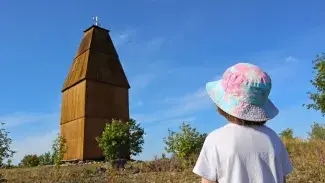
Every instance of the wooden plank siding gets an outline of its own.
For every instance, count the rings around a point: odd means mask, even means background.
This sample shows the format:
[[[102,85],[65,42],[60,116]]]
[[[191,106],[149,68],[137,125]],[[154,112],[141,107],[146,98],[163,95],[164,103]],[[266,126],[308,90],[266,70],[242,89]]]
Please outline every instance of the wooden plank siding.
[[[83,159],[84,140],[85,114],[85,105],[86,99],[85,95],[86,91],[86,81],[83,81],[78,84],[63,92],[62,102],[61,121],[60,130],[62,135],[66,138],[68,150],[64,157],[65,160],[76,159]]]
[[[86,159],[99,160],[103,160],[104,158],[102,151],[98,146],[98,142],[96,141],[96,137],[99,137],[101,134],[105,126],[105,124],[110,122],[110,119],[92,118],[87,118],[86,120],[85,129],[84,135],[85,135],[84,144],[84,146],[85,144],[83,153],[84,157],[82,158]]]
[[[86,95],[86,82],[85,80],[71,88],[63,92],[62,99],[61,121],[61,125],[62,124],[81,118],[85,116]]]
[[[110,123],[113,118],[124,120],[129,120],[129,112],[128,89],[107,84],[98,82],[96,82],[89,80],[91,81],[87,81],[86,98],[86,112],[85,135],[84,158],[87,159],[103,159],[102,151],[101,151],[95,138],[101,135],[106,123]]]
[[[75,159],[83,160],[84,158],[84,136],[85,122],[85,118],[80,118],[61,125],[60,126],[61,135],[65,137],[67,141],[67,152],[64,157],[64,160],[68,160]]]
[[[92,50],[89,56],[89,63],[87,69],[86,78],[92,80],[114,85],[126,88],[129,88],[129,84],[121,64],[118,57],[115,55],[110,55],[103,53],[98,52],[94,55]]]
[[[68,151],[65,156],[65,160],[74,159],[78,159],[82,160],[89,159],[103,159],[102,151],[101,151],[95,138],[101,135],[106,123],[110,123],[113,118],[125,120],[129,120],[129,112],[128,89],[98,82],[85,80],[71,88],[67,90],[63,93],[62,113],[61,122],[61,133],[67,140]]]
[[[75,59],[71,67],[68,75],[66,79],[62,90],[63,92],[79,82],[85,79],[86,78],[86,74],[87,72],[89,55],[90,51],[88,50],[79,56],[75,58]]]
[[[60,125],[61,134],[67,139],[67,152],[64,157],[64,160],[73,160],[71,159],[88,160],[103,159],[103,155],[95,138],[101,135],[106,123],[111,122],[112,118],[121,119],[125,121],[129,119],[129,93],[128,91],[130,87],[116,51],[107,30],[96,26],[90,26],[85,32],[74,60],[67,77],[63,85],[62,92],[62,107]]]
[[[86,79],[94,80],[110,84],[118,85],[123,87],[130,88],[128,81],[121,64],[111,39],[106,29],[98,28],[90,28],[84,35],[69,73],[67,77],[63,86],[62,91],[65,91],[76,83],[81,80]]]
[[[88,80],[86,86],[86,106],[85,111],[86,109],[86,117],[90,117],[110,119],[114,118],[125,119],[129,119],[129,108],[128,93],[128,89],[108,84]]]

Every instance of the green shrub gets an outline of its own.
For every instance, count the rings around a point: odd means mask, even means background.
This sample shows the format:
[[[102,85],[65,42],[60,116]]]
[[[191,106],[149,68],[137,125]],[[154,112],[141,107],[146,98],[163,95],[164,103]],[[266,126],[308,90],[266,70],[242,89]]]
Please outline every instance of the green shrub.
[[[313,65],[313,70],[314,78],[310,81],[313,86],[315,87],[316,91],[314,92],[308,92],[308,95],[309,97],[312,101],[312,103],[306,105],[304,104],[307,108],[308,109],[313,109],[321,112],[324,117],[325,115],[325,87],[324,83],[325,79],[325,53],[323,53],[318,55],[317,55],[315,60],[312,61]]]
[[[129,159],[131,155],[136,155],[142,152],[142,146],[144,143],[143,135],[145,134],[144,129],[140,127],[140,124],[136,124],[136,121],[132,119],[126,122],[122,122],[121,120],[117,120],[113,119],[111,123],[106,124],[101,136],[96,138],[99,146],[102,150],[106,160],[123,159]]]
[[[22,165],[28,167],[33,167],[38,166],[40,162],[38,156],[34,154],[28,154],[30,155],[25,155],[21,162]]]
[[[7,132],[4,128],[0,128],[0,165],[3,165],[3,161],[6,159],[11,158],[13,157],[14,153],[16,153],[15,151],[11,150],[10,146],[12,142],[12,139],[8,136],[9,132]],[[0,125],[3,126],[6,124],[0,121]]]
[[[39,156],[40,165],[50,165],[54,164],[53,158],[50,152],[47,152]]]
[[[325,124],[312,123],[314,124],[310,127],[312,127],[312,131],[309,133],[307,134],[309,134],[309,138],[312,140],[325,140]]]
[[[294,139],[293,133],[293,129],[289,128],[286,129],[281,132],[279,133],[281,134],[279,134],[282,139]]]
[[[12,164],[12,160],[11,159],[7,159],[7,162],[5,166],[6,168],[10,168],[14,167]]]
[[[66,141],[65,137],[58,134],[56,139],[53,142],[52,148],[53,152],[52,156],[54,164],[56,165],[60,165],[62,160],[63,160],[64,156],[64,155],[67,151]]]
[[[169,130],[168,131],[169,134],[167,138],[163,138],[166,145],[165,150],[169,153],[171,153],[175,155],[180,158],[186,158],[194,155],[199,153],[202,147],[204,142],[207,135],[206,132],[202,134],[196,131],[196,128],[192,128],[189,124],[182,123],[180,127],[180,132],[176,132]]]

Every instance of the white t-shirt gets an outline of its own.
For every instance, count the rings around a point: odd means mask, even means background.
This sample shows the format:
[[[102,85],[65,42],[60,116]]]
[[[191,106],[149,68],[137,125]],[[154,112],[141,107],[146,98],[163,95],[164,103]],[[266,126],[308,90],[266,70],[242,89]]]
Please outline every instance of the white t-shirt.
[[[265,126],[256,126],[248,127],[230,123],[212,132],[207,136],[198,159],[194,168],[193,172],[206,179],[212,181],[217,181],[220,183],[283,183],[283,177],[292,172],[293,168],[289,158],[287,150],[279,137],[273,130]]]

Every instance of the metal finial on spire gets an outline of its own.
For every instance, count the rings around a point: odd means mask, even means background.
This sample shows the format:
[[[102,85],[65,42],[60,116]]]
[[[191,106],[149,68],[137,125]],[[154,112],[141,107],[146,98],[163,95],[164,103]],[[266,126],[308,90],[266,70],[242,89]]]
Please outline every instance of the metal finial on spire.
[[[96,16],[92,19],[95,20],[95,24],[96,26],[100,26],[98,19],[99,19],[98,16]]]

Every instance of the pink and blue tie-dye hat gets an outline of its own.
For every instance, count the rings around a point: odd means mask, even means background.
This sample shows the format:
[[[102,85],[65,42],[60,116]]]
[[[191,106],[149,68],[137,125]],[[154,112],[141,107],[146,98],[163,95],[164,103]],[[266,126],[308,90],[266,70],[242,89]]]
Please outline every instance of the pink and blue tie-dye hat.
[[[270,100],[268,97],[271,90],[271,79],[268,74],[263,71],[258,67],[254,65],[246,63],[239,63],[231,67],[226,70],[221,80],[207,83],[206,88],[210,96],[217,106],[227,113],[233,116],[244,120],[260,122],[269,120],[273,118],[278,114],[278,110]]]

